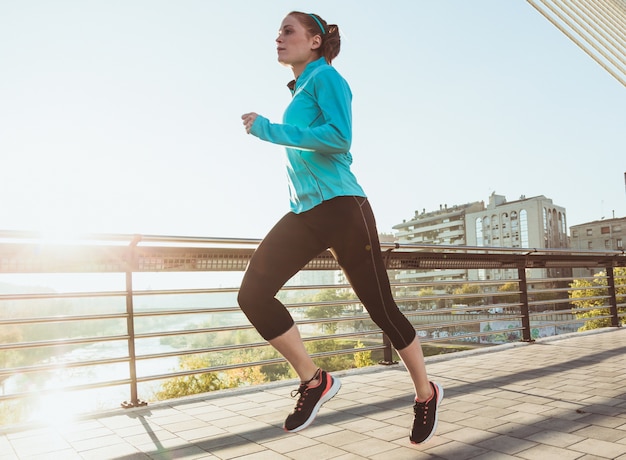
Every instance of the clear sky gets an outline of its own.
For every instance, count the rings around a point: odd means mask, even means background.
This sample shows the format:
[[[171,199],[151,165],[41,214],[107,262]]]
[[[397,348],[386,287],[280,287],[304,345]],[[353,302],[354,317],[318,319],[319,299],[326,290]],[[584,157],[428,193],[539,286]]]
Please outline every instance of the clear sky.
[[[626,216],[625,170],[626,89],[568,39],[524,0],[398,0],[386,2],[367,0],[270,1],[148,0],[0,0],[0,229],[159,234],[220,237],[260,238],[289,208],[282,149],[245,134],[239,115],[252,110],[279,122],[291,96],[285,85],[292,77],[291,71],[277,64],[274,39],[282,18],[291,10],[314,11],[343,31],[342,52],[333,64],[347,79],[353,91],[353,168],[372,203],[381,232],[421,211],[487,199],[493,191],[511,200],[543,194],[566,209],[569,226],[596,219]]]

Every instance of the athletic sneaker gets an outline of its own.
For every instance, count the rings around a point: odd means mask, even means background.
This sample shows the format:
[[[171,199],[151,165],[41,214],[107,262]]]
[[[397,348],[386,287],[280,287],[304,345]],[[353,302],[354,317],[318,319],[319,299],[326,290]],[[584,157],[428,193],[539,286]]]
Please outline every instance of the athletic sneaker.
[[[410,439],[411,443],[416,444],[424,443],[431,439],[436,430],[438,419],[438,407],[443,397],[444,392],[442,387],[438,383],[429,382],[433,391],[433,395],[426,402],[419,402],[416,400],[414,407],[414,419],[410,434]]]
[[[333,377],[325,371],[318,369],[314,377],[310,380],[306,382],[302,382],[297,390],[292,391],[292,397],[300,395],[294,410],[287,417],[284,423],[284,430],[290,432],[297,432],[307,427],[312,423],[320,408],[324,403],[332,398],[339,390],[341,386],[340,380]],[[308,383],[319,378],[319,383],[311,387]]]

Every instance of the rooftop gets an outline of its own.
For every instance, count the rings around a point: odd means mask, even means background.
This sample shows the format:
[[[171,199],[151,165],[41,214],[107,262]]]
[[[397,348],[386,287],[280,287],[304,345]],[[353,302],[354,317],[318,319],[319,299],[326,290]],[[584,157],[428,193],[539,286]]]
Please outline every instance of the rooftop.
[[[0,428],[0,459],[119,459],[317,459],[455,459],[626,459],[626,329],[610,328],[540,340],[533,343],[519,343],[429,358],[426,365],[431,378],[445,387],[437,436],[422,446],[411,446],[407,436],[412,417],[412,391],[410,381],[401,365],[366,368],[337,374],[344,384],[338,395],[324,406],[312,426],[296,434],[285,433],[281,428],[283,420],[295,402],[288,395],[297,382],[282,382],[245,389],[223,391],[137,408],[101,413],[65,424]]]

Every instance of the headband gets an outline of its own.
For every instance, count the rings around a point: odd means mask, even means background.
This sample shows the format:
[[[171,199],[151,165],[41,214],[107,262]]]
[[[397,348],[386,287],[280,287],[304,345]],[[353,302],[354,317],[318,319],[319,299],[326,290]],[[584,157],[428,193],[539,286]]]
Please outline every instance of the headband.
[[[323,35],[326,33],[321,21],[315,15],[311,13],[309,13],[309,17],[310,15],[315,21],[318,25]]]

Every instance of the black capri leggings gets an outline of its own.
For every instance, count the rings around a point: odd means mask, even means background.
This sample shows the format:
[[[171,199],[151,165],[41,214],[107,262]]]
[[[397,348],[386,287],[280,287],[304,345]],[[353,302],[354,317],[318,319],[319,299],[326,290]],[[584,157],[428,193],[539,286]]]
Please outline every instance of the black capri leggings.
[[[239,305],[249,320],[265,340],[270,340],[282,335],[295,323],[288,310],[275,296],[282,286],[311,260],[325,250],[330,249],[354,290],[373,320],[386,334],[395,348],[401,350],[415,340],[416,330],[398,308],[392,296],[388,275],[383,261],[374,217],[367,198],[351,196],[342,196],[326,201],[312,209],[300,214],[288,213],[273,227],[254,253],[244,276],[238,296]]]

